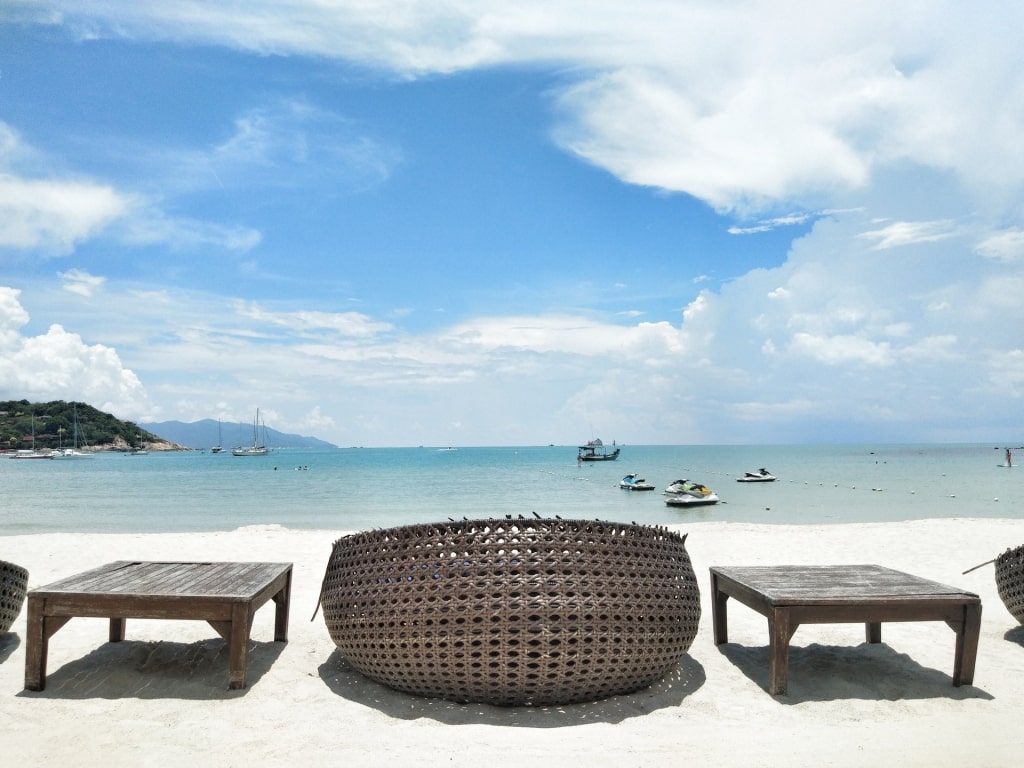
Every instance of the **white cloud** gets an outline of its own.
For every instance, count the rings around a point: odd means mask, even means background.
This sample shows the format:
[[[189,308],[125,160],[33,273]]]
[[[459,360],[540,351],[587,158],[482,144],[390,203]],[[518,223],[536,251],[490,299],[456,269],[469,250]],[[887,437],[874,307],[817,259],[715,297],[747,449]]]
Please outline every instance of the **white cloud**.
[[[31,249],[61,255],[72,251],[76,243],[97,235],[128,211],[132,203],[130,197],[119,193],[109,186],[92,183],[62,180],[37,180],[20,178],[6,174],[0,174],[0,247],[27,250]]]
[[[370,64],[402,78],[504,63],[553,66],[562,78],[550,94],[557,113],[554,135],[563,148],[628,182],[691,194],[743,219],[731,231],[752,236],[798,222],[810,210],[816,222],[777,268],[752,270],[700,295],[685,307],[679,324],[604,320],[575,314],[463,318],[434,333],[411,334],[368,314],[323,312],[292,304],[226,304],[221,297],[165,292],[158,302],[122,285],[103,284],[104,296],[126,319],[120,324],[80,307],[75,330],[88,338],[117,339],[117,355],[89,346],[57,325],[43,336],[22,336],[28,318],[15,292],[0,292],[3,381],[29,386],[9,362],[28,349],[42,350],[32,366],[48,365],[54,348],[100,373],[76,372],[77,380],[106,382],[102,397],[114,401],[130,378],[120,359],[160,383],[152,395],[163,403],[188,403],[195,419],[232,409],[241,421],[253,403],[276,403],[281,427],[321,421],[337,442],[398,445],[432,441],[455,423],[468,440],[532,443],[584,432],[587,421],[634,442],[769,442],[835,438],[821,424],[846,423],[891,434],[903,423],[916,430],[908,439],[928,439],[927,424],[957,423],[976,440],[1006,429],[1006,404],[1024,396],[1022,188],[1024,93],[1019,86],[1019,33],[1024,26],[1024,5],[1012,2],[903,4],[867,2],[810,10],[806,3],[617,3],[466,0],[380,3],[253,0],[245,5],[50,1],[83,34],[209,42],[254,51],[342,58]],[[350,165],[357,183],[383,179],[399,158],[336,117],[293,101],[239,114],[230,136],[207,152],[180,155],[184,192],[212,173],[226,186],[247,184],[252,168]],[[159,203],[80,180],[79,198],[106,202],[50,229],[35,207],[23,232],[0,230],[0,240],[33,239],[61,251],[99,232],[145,243],[182,239],[245,251],[259,242],[259,233],[246,227],[179,220],[160,214]],[[25,148],[0,123],[0,152],[24,160]],[[33,184],[22,164],[7,179]],[[20,14],[36,14],[35,4],[12,1]]]
[[[848,335],[840,335],[828,337],[816,336],[798,331],[792,338],[791,351],[798,355],[806,355],[825,365],[835,365],[855,362],[878,366],[892,365],[892,351],[888,342],[874,342],[860,337]]]
[[[1024,349],[1019,348],[1009,352],[995,356],[988,368],[991,386],[1000,398],[1010,400],[1019,399],[1024,391]]]
[[[210,172],[225,186],[275,185],[306,186],[318,179],[329,178],[331,184],[360,188],[375,186],[386,180],[403,158],[399,149],[382,143],[364,132],[352,121],[302,100],[292,99],[275,101],[259,107],[250,108],[235,118],[233,134],[208,152],[194,153],[184,160],[200,184],[205,188]]]
[[[221,249],[244,253],[256,247],[263,238],[259,231],[249,227],[228,225],[182,217],[171,217],[152,205],[135,209],[132,216],[122,221],[116,232],[120,240],[127,246],[165,245],[174,250],[194,250],[207,245],[213,245]]]
[[[1009,229],[992,234],[977,245],[975,251],[984,257],[1008,263],[1024,261],[1024,229]]]
[[[44,11],[25,0],[11,0],[12,15],[47,23],[58,21],[87,37],[106,36],[211,43],[263,53],[310,55],[358,61],[409,77],[505,64],[551,64],[566,71],[567,83],[556,95],[563,117],[557,136],[562,146],[629,182],[692,194],[723,210],[754,211],[800,200],[803,204],[864,188],[882,169],[907,164],[939,169],[957,176],[972,193],[994,201],[1022,184],[1016,170],[1024,164],[1024,93],[1020,89],[1016,30],[1024,26],[1024,5],[996,0],[980,8],[947,1],[927,5],[866,2],[810,10],[804,3],[755,1],[739,5],[650,1],[638,9],[631,3],[459,0],[447,2],[254,0],[242,6],[192,2],[126,4],[109,0],[84,5],[70,0],[51,0]],[[259,121],[243,119],[232,145],[244,142],[247,153],[266,145]]]
[[[337,313],[317,311],[276,312],[267,310],[254,303],[235,302],[235,310],[237,315],[262,325],[268,325],[290,330],[300,333],[308,331],[330,331],[346,337],[366,337],[380,335],[393,330],[393,325],[375,321],[363,314],[354,312]]]
[[[6,354],[17,347],[20,342],[20,329],[29,322],[29,315],[20,302],[21,291],[8,287],[0,287],[0,346]]]
[[[65,290],[87,297],[91,297],[97,289],[101,288],[105,281],[105,278],[92,275],[83,270],[75,269],[64,272],[58,272],[58,277],[62,280]]]
[[[575,436],[594,422],[602,434],[636,442],[766,442],[828,439],[814,425],[849,421],[899,438],[901,425],[941,422],[954,412],[978,440],[1005,421],[988,403],[1020,397],[1024,278],[1019,265],[980,257],[971,269],[949,268],[986,235],[963,226],[922,253],[907,249],[898,259],[857,235],[868,229],[869,213],[854,212],[819,220],[779,268],[754,270],[714,290],[705,289],[684,310],[678,324],[612,321],[571,314],[470,317],[431,333],[413,334],[361,312],[340,313],[239,302],[227,306],[221,297],[104,283],[104,303],[121,314],[96,316],[84,295],[31,292],[34,307],[78,301],[75,332],[116,341],[117,349],[85,345],[79,336],[56,326],[39,338],[20,336],[28,318],[15,290],[1,291],[4,389],[13,397],[34,396],[40,380],[48,383],[46,395],[83,398],[61,389],[91,382],[98,402],[123,404],[113,412],[132,419],[153,411],[151,400],[184,421],[216,414],[244,422],[254,405],[273,406],[276,428],[315,434],[340,444],[399,445],[451,441],[438,436],[461,422],[460,442],[528,443]],[[133,371],[155,384],[144,394]],[[49,366],[58,372],[53,380],[34,373]],[[909,439],[928,439],[928,433],[917,431]]]
[[[0,392],[6,398],[40,400],[59,399],[84,400],[103,410],[139,419],[153,411],[141,383],[133,371],[124,367],[116,351],[102,344],[87,345],[78,334],[66,331],[60,324],[51,325],[45,335],[23,336],[20,329],[28,323],[29,317],[19,300],[20,292],[9,287],[0,287]]]
[[[747,226],[732,226],[728,228],[728,232],[735,235],[754,234],[762,233],[772,231],[780,227],[797,225],[807,223],[812,217],[810,213],[794,214],[784,216],[761,220],[754,224]]]
[[[164,244],[176,249],[194,249],[204,245],[216,245],[224,249],[243,252],[255,247],[262,240],[259,232],[247,227],[226,225],[167,215],[156,201],[138,193],[118,190],[113,185],[95,181],[61,177],[54,171],[51,178],[39,178],[35,168],[47,168],[50,164],[39,152],[24,143],[14,130],[0,121],[0,249],[10,249],[17,252],[63,256],[73,252],[79,243],[101,237],[132,246]],[[5,168],[26,168],[21,174],[1,172]]]
[[[441,337],[443,342],[462,348],[471,347],[481,351],[518,350],[534,353],[553,353],[604,357],[612,353],[623,360],[640,361],[657,355],[671,354],[679,350],[678,330],[667,323],[640,323],[634,326],[618,326],[577,317],[551,316],[547,317],[509,317],[477,318],[453,326]]]
[[[946,220],[941,221],[927,221],[913,222],[901,221],[892,223],[882,228],[861,233],[858,237],[875,241],[874,249],[882,250],[919,243],[937,242],[953,236],[953,222]]]

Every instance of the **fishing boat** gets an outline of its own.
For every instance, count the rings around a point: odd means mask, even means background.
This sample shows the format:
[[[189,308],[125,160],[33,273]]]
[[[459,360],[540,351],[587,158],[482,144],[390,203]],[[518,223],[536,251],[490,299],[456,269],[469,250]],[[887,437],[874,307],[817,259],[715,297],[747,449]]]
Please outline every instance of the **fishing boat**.
[[[598,449],[605,447],[600,438],[588,442],[584,445],[578,447],[578,462],[609,461],[617,460],[621,450],[615,446],[615,441],[613,441],[614,450],[610,452],[606,451],[599,452]]]
[[[265,433],[266,429],[260,420],[258,408],[253,423],[253,441],[251,446],[241,446],[237,447],[232,450],[232,455],[240,457],[261,456],[265,456],[269,454],[269,449],[266,445]],[[263,439],[260,441],[260,433],[263,432]]]

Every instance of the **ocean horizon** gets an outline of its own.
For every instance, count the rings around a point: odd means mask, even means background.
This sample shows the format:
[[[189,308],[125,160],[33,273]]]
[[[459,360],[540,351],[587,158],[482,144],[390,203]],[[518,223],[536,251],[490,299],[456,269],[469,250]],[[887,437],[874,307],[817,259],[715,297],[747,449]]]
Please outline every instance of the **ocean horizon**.
[[[262,457],[239,457],[195,451],[133,455],[101,452],[94,460],[68,462],[0,460],[0,484],[5,498],[0,513],[0,535],[54,532],[145,533],[228,530],[257,525],[344,532],[451,519],[530,516],[596,519],[662,525],[700,521],[802,524],[872,522],[959,517],[1024,518],[1024,469],[1004,467],[1004,446],[977,444],[742,446],[620,446],[618,461],[578,463],[576,446],[277,449]],[[678,478],[709,485],[722,500],[716,505],[682,510],[665,506],[664,488]],[[620,478],[633,471],[655,485],[656,491],[639,493],[618,489]],[[764,466],[778,478],[774,483],[738,483],[735,478]]]

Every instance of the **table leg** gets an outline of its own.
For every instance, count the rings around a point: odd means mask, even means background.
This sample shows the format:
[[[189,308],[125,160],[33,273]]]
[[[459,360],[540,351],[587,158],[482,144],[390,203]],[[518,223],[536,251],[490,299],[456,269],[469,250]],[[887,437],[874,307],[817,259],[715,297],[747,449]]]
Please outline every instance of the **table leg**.
[[[714,642],[716,646],[728,642],[727,600],[730,597],[719,589],[718,575],[713,573],[711,577],[712,599],[713,626]]]
[[[122,618],[111,618],[109,626],[109,642],[119,642],[123,640],[125,636],[126,619]]]
[[[229,660],[229,689],[239,689],[246,687],[246,674],[248,651],[248,642],[251,623],[250,619],[251,607],[244,603],[233,604],[230,632],[228,640]]]
[[[289,569],[285,585],[273,598],[275,602],[275,633],[274,640],[280,642],[287,642],[288,636],[288,624],[292,573]]]
[[[29,595],[27,603],[26,649],[25,672],[25,682],[24,686],[27,690],[40,691],[45,689],[48,642],[48,637],[45,631],[45,619],[43,615],[43,604],[41,599],[35,598]]]
[[[881,622],[869,622],[865,624],[866,630],[866,642],[876,644],[881,642]]]
[[[981,622],[981,607],[980,602],[964,605],[963,620],[955,629],[956,633],[956,645],[953,678],[953,686],[968,685],[973,683],[979,639]]]
[[[789,609],[785,607],[774,607],[769,616],[769,692],[773,695],[786,694],[788,682],[788,672],[789,642],[795,629],[791,626]]]

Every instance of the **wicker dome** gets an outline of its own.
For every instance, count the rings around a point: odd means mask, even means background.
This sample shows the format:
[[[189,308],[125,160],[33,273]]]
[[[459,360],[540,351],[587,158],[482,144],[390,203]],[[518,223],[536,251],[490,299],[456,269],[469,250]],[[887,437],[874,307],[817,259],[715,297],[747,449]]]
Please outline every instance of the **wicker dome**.
[[[1009,549],[997,558],[995,575],[998,593],[1007,609],[1019,623],[1024,624],[1024,545],[1013,549]]]
[[[21,611],[26,595],[28,579],[28,571],[20,566],[0,560],[0,633],[8,632]]]
[[[535,519],[503,520],[494,519],[405,526],[350,535],[335,542],[322,586],[321,601],[329,634],[351,665],[372,679],[404,692],[459,701],[511,705],[540,705],[594,700],[643,688],[666,675],[689,649],[697,632],[700,615],[699,590],[683,536],[661,528],[594,521]]]

